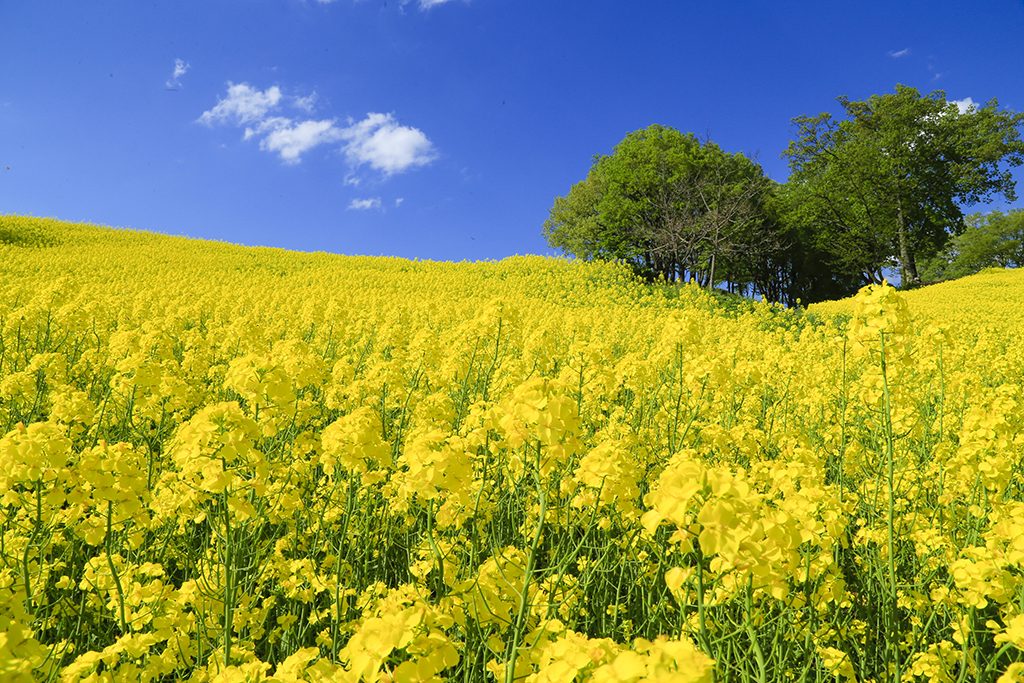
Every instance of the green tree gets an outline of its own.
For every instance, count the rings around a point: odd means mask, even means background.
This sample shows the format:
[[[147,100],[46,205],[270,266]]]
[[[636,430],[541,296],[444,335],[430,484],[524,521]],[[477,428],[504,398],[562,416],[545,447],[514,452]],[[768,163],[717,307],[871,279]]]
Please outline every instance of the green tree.
[[[932,281],[961,277],[972,274],[989,267],[999,267],[1003,268],[1024,266],[1024,208],[1005,213],[994,211],[987,214],[974,214],[966,218],[967,227],[962,233],[952,238],[946,248],[935,258],[927,262],[922,273],[925,280]]]
[[[555,199],[543,232],[551,245],[583,259],[605,258],[626,261],[648,277],[660,276],[670,280],[691,277],[712,288],[726,276],[743,271],[739,265],[754,250],[764,248],[771,240],[764,240],[764,201],[773,186],[758,164],[740,154],[728,154],[712,142],[702,142],[695,137],[664,126],[654,125],[628,134],[609,155],[598,155],[585,179],[573,185],[568,194]]]
[[[791,184],[782,184],[770,196],[767,207],[772,227],[770,231],[777,241],[778,248],[763,251],[752,262],[752,279],[756,284],[756,289],[767,299],[793,305],[799,299],[806,303],[817,301],[842,298],[857,290],[862,282],[860,270],[845,268],[818,238],[816,224],[808,218],[800,192],[795,192]]]
[[[951,236],[963,231],[962,205],[987,201],[999,194],[1012,201],[1016,194],[1010,168],[1024,163],[1024,145],[1019,134],[1024,115],[1000,110],[996,100],[962,112],[939,91],[923,96],[915,89],[898,85],[894,93],[875,95],[861,102],[839,97],[846,116],[842,121],[827,113],[796,118],[797,136],[785,153],[791,165],[791,193],[800,208],[791,215],[798,223],[815,225],[816,242],[831,254],[833,263],[847,275],[858,272],[868,281],[880,280],[883,267],[898,265],[905,286],[920,281],[917,262],[937,255]]]

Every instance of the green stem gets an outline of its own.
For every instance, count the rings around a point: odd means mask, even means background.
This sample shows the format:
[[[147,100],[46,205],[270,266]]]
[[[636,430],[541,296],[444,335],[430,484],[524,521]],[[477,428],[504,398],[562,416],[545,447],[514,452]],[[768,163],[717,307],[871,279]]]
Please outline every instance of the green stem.
[[[544,521],[546,514],[546,496],[540,472],[541,447],[538,442],[537,449],[537,459],[535,476],[539,500],[539,509],[537,527],[531,545],[524,574],[523,584],[519,598],[519,607],[515,623],[505,674],[505,683],[514,683],[515,675],[515,666],[529,608],[529,589],[539,546],[542,536]]]
[[[119,604],[119,623],[123,635],[127,632],[126,624],[125,607],[123,588],[117,571],[113,562],[111,553],[112,523],[112,501],[108,501],[106,520],[106,529],[105,546],[107,562],[114,582]]]
[[[881,331],[881,369],[883,384],[884,416],[884,424],[886,443],[887,486],[888,490],[887,511],[887,557],[890,599],[889,620],[891,656],[895,669],[895,680],[901,680],[901,667],[899,641],[899,630],[897,626],[898,597],[897,582],[895,567],[895,542],[894,519],[895,512],[894,461],[894,443],[891,413],[891,398],[888,381],[885,341],[885,333]]]
[[[430,501],[427,512],[427,538],[433,557],[435,567],[437,571],[437,597],[441,598],[445,590],[444,561],[443,555],[438,545],[434,536],[434,502]]]
[[[223,505],[225,530],[224,541],[225,545],[224,558],[225,585],[224,590],[224,623],[222,636],[224,653],[224,666],[229,667],[231,660],[230,656],[232,641],[233,615],[233,573],[232,569],[233,559],[231,536],[230,513],[228,505],[228,494],[226,490],[223,496]]]
[[[758,673],[757,680],[761,683],[766,683],[767,679],[767,667],[763,652],[758,641],[757,634],[753,626],[751,617],[753,610],[753,579],[752,576],[748,582],[745,598],[744,623],[744,627],[750,641],[753,654],[758,667]]]
[[[705,600],[705,590],[703,568],[703,554],[698,541],[695,545],[696,559],[697,602],[699,629],[699,637],[700,643],[707,654],[711,654],[710,640],[707,627]]]

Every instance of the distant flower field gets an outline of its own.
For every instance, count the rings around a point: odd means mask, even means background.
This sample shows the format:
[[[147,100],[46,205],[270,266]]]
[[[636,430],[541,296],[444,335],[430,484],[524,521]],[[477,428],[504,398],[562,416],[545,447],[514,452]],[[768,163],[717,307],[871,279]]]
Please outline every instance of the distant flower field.
[[[311,681],[561,683],[688,683],[702,681],[1024,681],[1024,273],[998,270],[904,295],[884,286],[803,312],[717,299],[694,287],[645,286],[618,266],[535,257],[457,264],[285,252],[26,218],[0,217],[0,681]]]

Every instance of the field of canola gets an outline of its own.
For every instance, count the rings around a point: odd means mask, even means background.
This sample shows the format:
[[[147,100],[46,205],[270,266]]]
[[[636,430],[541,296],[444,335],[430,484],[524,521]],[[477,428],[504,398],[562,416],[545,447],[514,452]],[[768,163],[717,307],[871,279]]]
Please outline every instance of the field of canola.
[[[456,264],[285,252],[25,218],[0,217],[0,681],[495,681],[502,683],[765,681],[1024,681],[1024,272],[996,271],[902,295],[885,286],[803,312],[717,301],[696,288],[646,287],[618,267],[536,257]]]

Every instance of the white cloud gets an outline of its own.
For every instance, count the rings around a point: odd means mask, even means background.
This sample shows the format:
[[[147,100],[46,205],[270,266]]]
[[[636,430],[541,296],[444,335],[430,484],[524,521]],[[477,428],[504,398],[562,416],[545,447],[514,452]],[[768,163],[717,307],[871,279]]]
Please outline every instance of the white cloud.
[[[446,4],[453,0],[401,0],[401,5],[404,6],[416,2],[420,9],[425,11],[438,6]],[[332,4],[337,0],[316,0],[317,4],[325,5]]]
[[[356,199],[351,200],[348,206],[348,210],[373,210],[380,209],[382,205],[381,199],[377,196],[372,198]]]
[[[172,78],[176,80],[185,75],[190,68],[190,64],[186,63],[181,59],[179,58],[175,60],[175,64],[174,69],[172,74]]]
[[[246,83],[234,84],[229,82],[226,96],[220,99],[215,106],[201,115],[199,121],[205,124],[224,123],[246,124],[259,121],[264,118],[267,113],[278,106],[283,95],[277,86],[272,86],[264,91],[260,91]]]
[[[404,197],[399,197],[394,200],[394,204],[396,208],[400,206],[401,206],[404,201]]]
[[[308,120],[299,122],[290,121],[273,129],[259,143],[262,150],[276,152],[285,163],[293,164],[300,162],[302,154],[318,146],[339,141],[341,137],[341,130],[336,127],[333,120]]]
[[[292,99],[293,106],[306,112],[311,113],[315,110],[318,97],[317,92],[313,92],[306,96],[297,96]]]
[[[910,48],[902,48],[904,49],[889,51],[888,55],[893,58],[898,59],[909,55],[911,52]]]
[[[401,5],[406,5],[415,2],[419,6],[421,10],[427,10],[451,2],[451,0],[401,0]],[[316,0],[317,4],[325,5],[332,4],[337,0]]]
[[[316,100],[316,93],[301,97],[284,97],[278,85],[262,91],[246,83],[229,83],[226,95],[199,117],[198,122],[208,125],[229,124],[244,128],[243,140],[258,140],[260,149],[277,154],[287,164],[300,163],[303,154],[319,146],[338,143],[353,168],[365,165],[388,176],[431,163],[437,157],[434,145],[420,129],[399,124],[392,114],[370,113],[358,123],[350,119],[347,126],[339,127],[335,119],[317,119],[296,118],[277,112],[284,106],[310,113]],[[347,185],[358,185],[360,179],[351,171],[344,180]]]
[[[346,143],[345,148],[346,154],[353,165],[365,164],[387,175],[391,175],[419,166],[427,165],[437,157],[433,144],[421,130],[412,127],[399,125],[391,114],[370,113],[362,120],[352,124],[342,132]]]
[[[165,82],[165,86],[169,89],[177,89],[181,87],[181,78],[188,72],[191,67],[191,65],[178,57],[175,61],[171,77]]]
[[[964,114],[978,108],[979,105],[970,97],[967,97],[963,99],[951,101],[952,104],[956,105],[959,114]]]
[[[293,122],[292,118],[281,116],[270,116],[254,122],[251,126],[247,126],[244,131],[243,139],[246,140],[291,126]]]

